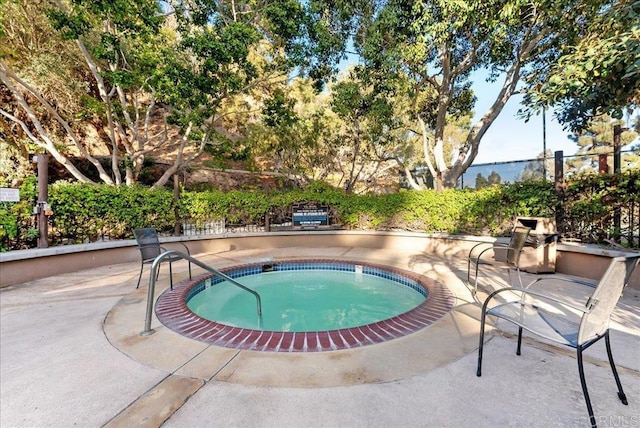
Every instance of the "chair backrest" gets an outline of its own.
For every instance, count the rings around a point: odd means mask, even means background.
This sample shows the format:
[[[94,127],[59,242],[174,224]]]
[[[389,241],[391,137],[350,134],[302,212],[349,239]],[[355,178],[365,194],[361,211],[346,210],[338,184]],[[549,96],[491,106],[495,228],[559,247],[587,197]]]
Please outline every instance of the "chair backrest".
[[[507,253],[506,262],[516,267],[519,265],[519,260],[524,246],[531,229],[531,228],[523,226],[517,226],[513,229]]]
[[[627,283],[634,269],[640,260],[640,253],[639,255],[630,257],[620,257],[612,258],[611,262],[592,294],[585,304],[586,307],[592,309],[587,313],[585,313],[582,317],[578,335],[578,344],[582,344],[602,334],[607,330],[611,314],[617,303],[622,293],[623,288]]]
[[[140,250],[143,262],[154,259],[162,253],[162,251],[156,229],[154,228],[143,228],[139,229],[134,229],[133,232],[138,245],[139,250]]]

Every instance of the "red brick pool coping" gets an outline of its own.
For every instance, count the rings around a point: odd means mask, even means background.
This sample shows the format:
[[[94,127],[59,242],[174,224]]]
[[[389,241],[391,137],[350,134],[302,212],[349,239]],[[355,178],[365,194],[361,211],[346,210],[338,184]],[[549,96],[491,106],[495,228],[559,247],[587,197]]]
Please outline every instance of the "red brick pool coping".
[[[186,337],[215,345],[229,348],[260,351],[285,352],[314,352],[350,349],[379,343],[406,336],[428,326],[439,319],[453,307],[455,298],[445,285],[440,282],[412,272],[392,267],[363,262],[357,264],[387,271],[412,279],[426,289],[428,293],[427,299],[414,309],[385,320],[362,326],[336,330],[312,332],[283,332],[255,330],[235,327],[204,319],[193,313],[186,305],[186,298],[191,288],[213,275],[208,272],[173,286],[173,290],[167,289],[158,299],[156,306],[156,314],[161,323],[170,329]],[[345,260],[327,259],[317,259],[299,260],[281,260],[276,263],[345,263]],[[263,264],[255,263],[221,269],[222,273]]]

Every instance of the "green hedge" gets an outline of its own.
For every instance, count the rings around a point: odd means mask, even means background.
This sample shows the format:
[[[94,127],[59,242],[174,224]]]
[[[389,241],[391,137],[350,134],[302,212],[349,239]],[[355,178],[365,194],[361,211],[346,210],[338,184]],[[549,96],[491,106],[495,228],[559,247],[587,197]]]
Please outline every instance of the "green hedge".
[[[197,224],[224,218],[228,225],[264,225],[267,214],[274,222],[286,213],[292,203],[313,201],[329,204],[339,226],[348,229],[404,230],[434,233],[500,235],[508,233],[515,216],[556,217],[556,208],[563,204],[568,227],[586,242],[601,242],[611,236],[611,218],[614,207],[627,206],[640,206],[640,171],[623,175],[613,176],[602,175],[583,177],[568,184],[565,201],[558,201],[552,183],[542,182],[524,182],[486,187],[479,190],[411,191],[378,195],[353,195],[321,183],[314,183],[306,189],[271,193],[239,191],[183,191],[177,205],[173,199],[173,193],[167,190],[153,190],[143,187],[118,187],[59,182],[49,187],[49,202],[54,214],[50,217],[52,245],[91,242],[100,239],[123,239],[132,237],[131,228],[151,226],[163,233],[171,233],[178,219]],[[32,212],[36,200],[35,181],[31,179],[21,187],[21,203],[0,203],[0,250],[4,251],[35,246],[37,233]]]
[[[576,238],[585,242],[593,242],[600,243],[614,240],[628,247],[640,248],[640,171],[633,171],[622,174],[612,174],[586,175],[577,177],[567,184],[564,206],[564,215],[563,224],[565,228],[564,232],[566,236]],[[617,211],[620,215],[620,228],[616,229],[614,220]]]
[[[371,195],[352,195],[325,185],[316,184],[303,191],[289,191],[281,193],[267,194],[256,192],[230,191],[184,192],[180,200],[180,217],[193,223],[201,224],[212,219],[225,219],[228,224],[264,224],[267,213],[273,216],[285,211],[295,202],[312,201],[328,204],[335,212],[339,226],[351,229],[404,230],[427,232],[486,234],[503,234],[511,228],[511,220],[517,215],[532,216],[555,216],[556,199],[552,184],[533,182],[501,186],[497,185],[479,190],[413,191],[404,191],[393,194]]]
[[[36,177],[29,177],[19,189],[20,197],[20,202],[0,202],[0,251],[4,252],[10,250],[30,248],[36,246],[38,234],[33,213],[34,206],[37,199],[36,182]]]
[[[59,182],[49,187],[49,204],[53,212],[51,236],[54,241],[68,241],[73,243],[90,242],[106,237],[110,239],[123,239],[132,237],[131,229],[148,226],[152,226],[163,232],[173,231],[176,220],[173,198],[173,193],[165,190],[152,190],[139,186],[128,187],[124,186],[118,187],[89,184],[71,184]]]

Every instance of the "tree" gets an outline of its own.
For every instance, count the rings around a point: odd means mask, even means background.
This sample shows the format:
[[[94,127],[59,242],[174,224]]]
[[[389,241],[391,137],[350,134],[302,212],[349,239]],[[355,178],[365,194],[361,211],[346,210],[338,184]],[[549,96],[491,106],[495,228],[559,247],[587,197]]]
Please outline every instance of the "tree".
[[[487,178],[488,185],[500,184],[501,182],[501,176],[495,171],[491,171]]]
[[[488,182],[486,178],[480,173],[478,173],[475,180],[475,187],[476,189],[480,189],[488,186]]]
[[[339,128],[339,120],[329,108],[329,97],[325,94],[316,94],[311,79],[295,78],[288,84],[284,82],[266,99],[257,119],[249,127],[247,142],[252,148],[253,156],[262,168],[271,170],[288,175],[292,179],[302,184],[317,180],[325,180],[336,170],[335,164],[339,147],[335,145],[332,137],[332,130]]]
[[[587,3],[573,0],[549,2],[488,1],[484,2],[435,0],[422,2],[388,1],[331,1],[317,0],[310,2],[318,11],[315,18],[343,38],[343,48],[351,40],[365,67],[378,72],[370,74],[382,80],[405,76],[411,82],[405,95],[414,100],[413,113],[424,143],[423,159],[434,177],[436,188],[454,187],[462,174],[476,158],[481,140],[510,97],[517,91],[522,78],[528,75],[530,80],[555,60],[562,46],[575,40],[579,30],[604,2],[596,1]],[[475,103],[470,88],[469,74],[480,68],[491,69],[493,79],[502,78],[502,88],[490,108],[470,127],[464,140],[450,159],[445,156],[444,134],[447,121],[470,108]],[[417,95],[429,92],[433,95],[425,98]]]
[[[83,70],[79,70],[77,66],[82,60],[78,51],[71,49],[56,33],[43,11],[47,5],[44,1],[16,1],[3,1],[0,16],[0,92],[2,99],[0,106],[0,125],[5,141],[25,158],[36,150],[47,150],[79,180],[88,181],[87,177],[68,161],[64,153],[75,149],[75,153],[81,153],[86,147],[79,142],[83,133],[76,130],[68,140],[63,137],[71,130],[68,120],[64,120],[63,116],[75,116],[81,109],[81,98],[86,89],[82,83],[84,79]],[[98,167],[99,161],[89,155],[88,160]],[[17,76],[13,68],[20,70],[21,77]]]
[[[515,181],[523,181],[546,180],[553,168],[553,154],[550,149],[545,153],[540,153],[535,160],[527,163],[521,174],[516,175]]]
[[[234,96],[268,84],[275,78],[286,74],[295,63],[286,57],[288,52],[296,53],[296,38],[302,27],[302,8],[296,0],[277,2],[232,2],[205,0],[195,2],[169,1],[162,11],[155,0],[122,0],[111,2],[98,2],[87,0],[53,2],[50,8],[42,1],[32,10],[26,0],[11,0],[6,4],[23,13],[24,22],[31,24],[29,14],[37,12],[39,28],[29,31],[26,24],[20,31],[33,37],[41,29],[58,42],[45,52],[50,56],[69,51],[76,60],[62,63],[76,71],[72,76],[86,91],[77,98],[73,109],[63,109],[41,83],[30,78],[27,72],[37,58],[31,49],[23,49],[0,58],[0,75],[3,96],[12,100],[8,108],[0,108],[3,124],[17,140],[27,138],[38,147],[47,151],[80,181],[91,181],[71,161],[70,152],[79,155],[93,163],[102,182],[119,185],[122,181],[120,167],[124,168],[127,184],[135,183],[145,156],[156,153],[171,153],[171,165],[154,186],[162,186],[173,175],[196,159],[208,144],[216,144],[224,132],[222,125],[229,114],[224,108]],[[95,122],[99,142],[111,159],[108,173],[83,135],[88,122]],[[18,39],[23,35],[13,31],[2,31],[3,39]],[[3,17],[4,29],[12,21]],[[47,13],[49,20],[42,19],[42,10]]]
[[[381,182],[387,183],[391,172],[397,181],[396,165],[392,155],[393,144],[387,140],[392,133],[388,132],[393,116],[389,111],[391,107],[386,99],[372,97],[371,92],[359,82],[355,76],[347,73],[337,83],[329,85],[328,91],[318,94],[314,93],[311,80],[298,78],[275,92],[273,97],[265,102],[261,121],[253,125],[251,139],[257,155],[278,172],[283,172],[305,184],[313,180],[325,180],[350,192],[370,190]]]
[[[589,124],[582,131],[573,133],[568,137],[578,145],[578,150],[575,152],[578,157],[567,160],[567,172],[577,172],[585,170],[597,171],[599,155],[606,154],[608,158],[607,164],[613,167],[613,130],[615,125],[623,126],[623,121],[619,120],[614,120],[608,115],[601,115],[590,120]],[[634,141],[638,135],[634,130],[625,130],[621,135],[621,146],[625,146]],[[633,155],[625,154],[623,164],[632,163],[637,156]]]
[[[388,170],[393,158],[393,130],[396,125],[393,107],[388,99],[358,79],[357,73],[350,73],[347,77],[331,87],[331,103],[332,109],[343,122],[342,139],[340,154],[341,183],[347,192],[353,192],[358,181],[373,182],[381,170]]]
[[[556,115],[559,121],[575,132],[579,132],[587,128],[591,120],[603,114],[608,114],[617,119],[621,119],[624,111],[640,107],[640,0],[621,0],[607,2],[598,10],[581,37],[569,46],[559,60],[550,68],[549,72],[536,76],[537,83],[530,85],[529,92],[525,100],[529,106],[528,115],[544,106],[556,106]]]

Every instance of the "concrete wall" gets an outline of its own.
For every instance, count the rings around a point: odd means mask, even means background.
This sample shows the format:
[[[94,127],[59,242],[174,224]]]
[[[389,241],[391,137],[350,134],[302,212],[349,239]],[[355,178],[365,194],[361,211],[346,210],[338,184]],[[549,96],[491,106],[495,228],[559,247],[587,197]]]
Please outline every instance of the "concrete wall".
[[[193,254],[219,252],[238,249],[300,247],[351,247],[412,249],[438,255],[444,258],[465,258],[470,247],[480,241],[493,242],[492,238],[440,235],[428,235],[419,233],[344,231],[305,231],[293,232],[227,234],[215,236],[173,237],[160,239],[164,247],[181,251],[181,246],[172,247],[171,242],[184,242]],[[135,240],[128,240],[17,251],[0,254],[0,288],[42,278],[102,266],[139,261],[140,257]],[[606,268],[609,258],[626,253],[586,246],[558,244],[556,271],[593,279],[599,278]],[[628,286],[640,289],[640,269],[636,269]]]

